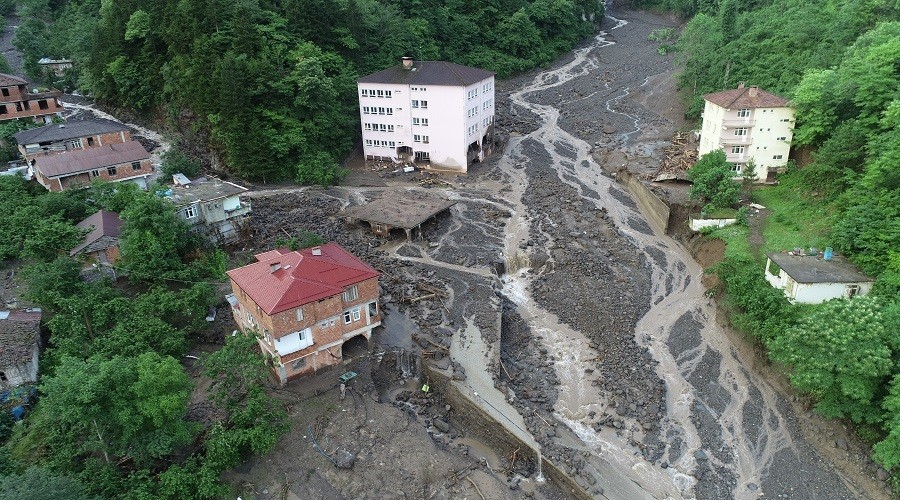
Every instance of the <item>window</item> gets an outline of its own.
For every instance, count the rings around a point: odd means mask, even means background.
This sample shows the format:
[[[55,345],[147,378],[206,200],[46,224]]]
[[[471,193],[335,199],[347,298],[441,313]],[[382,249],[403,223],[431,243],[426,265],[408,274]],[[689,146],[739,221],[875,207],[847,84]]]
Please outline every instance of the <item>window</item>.
[[[777,137],[777,140],[783,141],[787,141],[786,136],[780,136],[782,137]]]
[[[364,106],[363,109],[363,114],[374,114],[373,109],[373,108],[368,106]]]
[[[418,161],[426,161],[430,160],[430,153],[428,152],[420,151],[416,151],[415,154],[415,159]]]
[[[373,146],[373,141],[371,139],[367,139],[365,142],[365,145],[370,147]]]
[[[91,170],[90,174],[92,178],[99,177],[99,170]]]
[[[377,90],[376,92],[376,96],[379,98],[383,98],[384,96],[384,91],[382,90]]]
[[[411,87],[411,91],[418,91],[418,87]]]
[[[131,165],[133,170],[136,171],[141,170],[141,163],[139,162],[132,162]]]
[[[750,113],[750,109],[739,109],[737,113],[737,116],[742,118],[747,117],[749,117]]]
[[[361,89],[361,91],[360,92],[362,97],[368,97],[368,89]]]
[[[7,107],[6,105],[0,105],[0,114],[8,114]]]
[[[732,164],[731,167],[731,171],[734,173],[740,173],[742,169],[742,165],[740,164]]]
[[[485,93],[491,90],[492,90],[493,85],[492,82],[489,82],[483,85],[483,92],[485,92]]]
[[[72,149],[79,149],[83,148],[81,139],[77,139],[70,142],[69,145]]]
[[[368,123],[365,123],[364,126],[364,130],[370,130],[372,129],[372,125]]]
[[[732,155],[733,154],[743,154],[746,147],[742,146],[733,146],[731,150]]]
[[[418,100],[412,100],[411,103],[412,108],[419,108],[420,106],[420,101]]]
[[[337,316],[336,316],[320,321],[319,326],[322,328],[332,327],[335,326],[337,320]]]
[[[467,117],[470,118],[475,116],[478,115],[478,108],[477,106],[473,108],[472,108],[467,111]]]
[[[351,310],[353,321],[359,321],[361,317],[361,312],[360,307],[356,307]]]
[[[781,122],[790,122],[790,119],[788,118],[784,118],[779,121]]]
[[[302,308],[297,308],[295,314],[297,322],[298,321],[302,321],[304,317]]]
[[[346,310],[348,311],[344,311],[343,315],[345,324],[350,324],[352,321],[351,310]]]
[[[846,296],[847,298],[851,298],[859,294],[860,290],[860,286],[855,284],[853,285],[847,285],[846,288]]]
[[[429,136],[425,135],[414,135],[414,142],[429,143]]]
[[[115,176],[117,173],[117,167],[113,166],[114,167],[108,167],[107,170],[109,176]]]
[[[478,88],[470,90],[467,93],[467,99],[469,100],[473,99],[478,96]]]
[[[377,302],[370,302],[368,305],[368,313],[370,317],[377,316],[378,314],[378,309]]]
[[[38,103],[39,109],[44,110],[49,109],[49,106],[46,100],[39,100]]]
[[[427,109],[427,101],[421,100],[412,100],[411,102],[412,108],[416,108]]]
[[[358,299],[358,286],[354,285],[345,290],[342,295],[343,301],[346,302],[350,302]]]
[[[414,118],[413,117],[412,122],[414,126],[424,126],[428,127],[429,121],[427,118]]]
[[[192,206],[185,207],[183,210],[183,214],[186,219],[191,219],[197,216],[196,206],[190,205]]]
[[[1,89],[0,88],[0,92],[2,92],[2,96],[9,96],[10,94],[9,89],[5,87]]]
[[[0,381],[7,382],[8,380],[7,376],[6,376],[5,372],[0,372]],[[4,90],[6,94],[3,95],[9,94],[8,93],[7,89],[4,88]]]
[[[748,129],[746,128],[738,128],[736,129],[735,130],[735,136],[746,136],[748,131]]]
[[[773,159],[778,160],[783,159],[783,155],[775,155],[774,154]]]
[[[473,125],[468,127],[468,134],[469,136],[474,135],[478,128],[477,125]]]
[[[254,316],[248,312],[247,315],[247,323],[251,328],[255,328],[256,326],[256,322]]]
[[[493,105],[493,99],[491,99],[484,102],[483,101],[482,108],[484,110],[486,110],[492,107]]]

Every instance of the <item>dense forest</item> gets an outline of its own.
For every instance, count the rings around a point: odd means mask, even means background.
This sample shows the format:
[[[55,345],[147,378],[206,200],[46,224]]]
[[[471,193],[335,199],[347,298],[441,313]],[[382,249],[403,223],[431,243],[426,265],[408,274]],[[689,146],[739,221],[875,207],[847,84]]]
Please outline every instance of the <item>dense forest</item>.
[[[355,143],[358,127],[355,81],[358,77],[399,63],[400,56],[408,55],[420,60],[446,60],[496,71],[501,78],[548,62],[594,30],[590,20],[603,17],[600,0],[494,0],[489,2],[417,0],[161,0],[157,1],[133,0],[26,0],[21,10],[23,17],[14,42],[24,52],[27,72],[37,77],[37,59],[44,56],[72,58],[78,71],[73,77],[80,92],[88,93],[109,106],[131,109],[149,115],[166,116],[182,127],[209,133],[211,149],[219,152],[229,171],[243,178],[267,181],[293,179],[305,183],[332,183],[340,173],[338,162]]]
[[[771,213],[762,230],[767,241],[760,250],[747,240],[747,229],[725,229],[712,233],[729,243],[724,262],[716,270],[726,285],[729,302],[736,308],[735,323],[758,338],[773,360],[789,368],[793,385],[817,399],[817,409],[826,416],[845,418],[856,424],[859,434],[874,445],[874,458],[889,470],[900,467],[900,267],[900,4],[891,0],[848,1],[838,0],[664,0],[637,2],[642,5],[672,10],[689,19],[676,45],[681,70],[679,83],[688,102],[688,117],[699,118],[703,94],[734,87],[742,81],[789,98],[797,109],[793,149],[804,153],[801,166],[793,162],[776,187],[755,189],[752,196],[770,207]],[[761,277],[762,250],[777,251],[785,248],[813,246],[833,246],[877,280],[871,297],[831,301],[819,306],[792,305]]]

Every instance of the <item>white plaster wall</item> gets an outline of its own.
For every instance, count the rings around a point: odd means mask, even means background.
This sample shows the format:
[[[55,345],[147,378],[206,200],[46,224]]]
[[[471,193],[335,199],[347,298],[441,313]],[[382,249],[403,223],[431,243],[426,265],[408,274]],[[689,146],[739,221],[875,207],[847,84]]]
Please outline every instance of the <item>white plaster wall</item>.
[[[703,115],[703,123],[701,131],[701,137],[698,149],[698,157],[720,148],[719,141],[722,131],[722,122],[724,118],[725,109],[709,101],[705,101],[705,105]]]
[[[828,300],[846,297],[847,289],[848,285],[856,285],[860,287],[859,296],[867,295],[871,291],[872,283],[798,283],[795,289],[795,295],[793,298],[795,302],[810,304],[819,304]]]
[[[429,152],[432,168],[466,171],[467,166],[467,145],[474,141],[480,142],[490,124],[483,123],[486,117],[492,122],[495,110],[494,77],[469,86],[409,85],[358,83],[359,108],[364,155],[369,156],[379,156],[396,157],[398,147],[409,146],[415,151]],[[393,108],[393,115],[363,114],[363,106]],[[391,90],[391,98],[362,97],[362,89],[371,90]],[[365,123],[394,125],[394,133],[365,130]],[[394,141],[394,148],[367,146],[367,140]],[[428,108],[412,108],[412,100],[427,101]],[[413,125],[413,118],[428,118],[428,126]],[[478,97],[467,99],[467,91],[478,88]],[[478,115],[467,118],[467,110],[477,106]],[[428,136],[428,143],[414,141],[414,135]],[[470,125],[477,125],[477,129],[470,137],[467,132]],[[490,82],[490,90],[484,91],[484,85]],[[490,101],[489,109],[484,109],[484,103]]]
[[[711,227],[716,227],[720,228],[725,226],[735,224],[737,219],[690,219],[690,228],[694,231],[698,231],[704,228]]]
[[[761,108],[753,110],[752,114],[756,120],[752,134],[753,141],[750,153],[755,160],[757,179],[764,180],[769,167],[782,167],[787,163],[792,139],[794,123],[794,112],[792,108],[784,107],[777,108]],[[785,140],[779,140],[782,136]],[[782,158],[776,158],[779,154]]]

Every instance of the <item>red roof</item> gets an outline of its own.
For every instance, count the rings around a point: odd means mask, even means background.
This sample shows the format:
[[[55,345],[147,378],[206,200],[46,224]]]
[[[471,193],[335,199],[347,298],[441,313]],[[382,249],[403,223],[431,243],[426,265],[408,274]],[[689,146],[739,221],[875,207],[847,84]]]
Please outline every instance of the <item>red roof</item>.
[[[119,144],[112,144],[67,152],[60,154],[47,156],[36,159],[35,167],[47,177],[65,176],[96,169],[120,165],[149,159],[150,155],[138,141],[134,140]]]
[[[379,276],[377,271],[335,243],[330,243],[320,246],[299,251],[290,251],[286,249],[273,250],[255,255],[258,262],[239,268],[228,271],[229,278],[239,287],[268,315],[274,314],[342,293],[345,288],[368,279]],[[317,248],[319,255],[313,254]]]
[[[704,99],[727,109],[744,109],[785,107],[789,106],[788,100],[779,96],[762,90],[755,87],[745,87],[741,84],[738,88],[704,95]]]

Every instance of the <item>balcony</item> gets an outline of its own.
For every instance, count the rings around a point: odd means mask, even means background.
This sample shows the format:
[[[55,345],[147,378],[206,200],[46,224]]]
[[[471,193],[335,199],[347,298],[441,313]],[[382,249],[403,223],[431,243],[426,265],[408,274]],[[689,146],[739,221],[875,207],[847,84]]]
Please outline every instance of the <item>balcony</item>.
[[[732,153],[726,153],[726,161],[730,163],[744,163],[749,159],[749,155],[745,152],[746,153],[740,153],[736,154]]]
[[[737,136],[720,137],[719,144],[723,146],[730,145],[749,145],[752,141],[750,135]]]
[[[735,119],[727,119],[723,120],[722,125],[722,129],[740,128],[744,127],[749,128],[755,126],[755,120],[747,118],[737,118]]]

